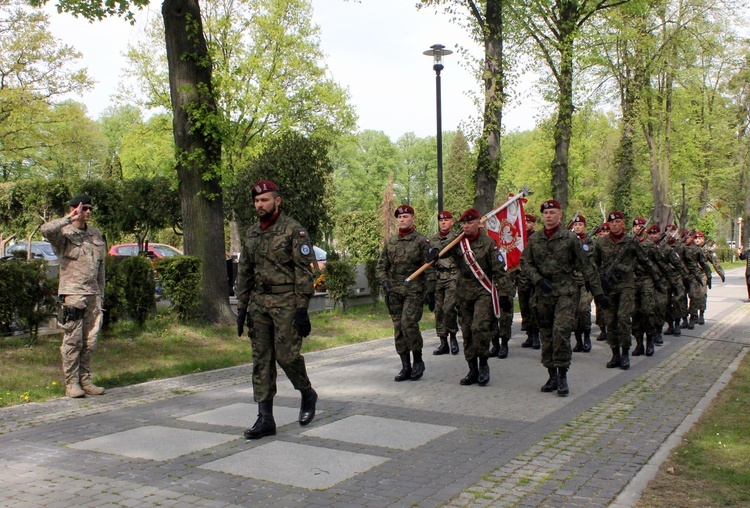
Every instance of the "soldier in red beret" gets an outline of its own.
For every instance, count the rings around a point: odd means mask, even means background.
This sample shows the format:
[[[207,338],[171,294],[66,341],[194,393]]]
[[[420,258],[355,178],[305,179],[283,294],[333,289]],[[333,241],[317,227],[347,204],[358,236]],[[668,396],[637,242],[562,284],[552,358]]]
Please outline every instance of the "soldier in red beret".
[[[705,257],[707,265],[712,265],[714,269],[719,276],[722,282],[725,282],[725,274],[716,254],[712,249],[708,247],[705,236],[701,231],[695,232],[694,243],[703,253]],[[705,289],[701,294],[701,299],[699,305],[699,312],[697,320],[697,324],[701,325],[705,324],[705,318],[704,316],[707,305],[707,292]],[[712,283],[711,270],[709,269],[706,277],[707,289],[711,289]]]
[[[673,296],[672,310],[673,326],[671,326],[665,331],[665,335],[681,335],[681,328],[688,328],[688,306],[687,295],[694,284],[699,283],[697,268],[691,257],[687,256],[685,244],[680,239],[681,234],[676,225],[667,225],[664,230],[668,232],[667,237],[667,244],[680,260],[685,269],[683,276],[682,284],[684,291],[677,297]]]
[[[711,288],[711,268],[707,261],[704,251],[696,245],[694,241],[699,232],[688,232],[688,234],[683,236],[683,242],[685,246],[685,263],[689,270],[692,268],[698,284],[692,284],[688,292],[689,300],[688,311],[689,317],[687,325],[687,329],[693,329],[695,324],[700,324],[700,313],[702,304],[707,288]]]
[[[591,304],[593,300],[593,294],[586,288],[585,279],[582,273],[577,272],[574,277],[579,285],[580,297],[577,312],[576,325],[574,332],[576,343],[572,350],[574,352],[590,352],[592,348],[590,336],[592,320],[591,317]],[[572,230],[581,243],[584,251],[587,257],[593,252],[594,240],[587,235],[586,226],[587,226],[586,217],[579,213],[573,217]]]
[[[458,327],[456,305],[456,284],[458,276],[458,266],[451,257],[442,257],[435,262],[436,278],[435,313],[436,332],[440,341],[438,348],[433,351],[433,355],[443,355],[449,352],[456,356],[459,352],[457,337]],[[440,211],[438,215],[438,232],[430,238],[431,245],[441,251],[459,235],[453,230],[454,222],[452,214],[448,211]],[[450,347],[447,341],[450,335]]]

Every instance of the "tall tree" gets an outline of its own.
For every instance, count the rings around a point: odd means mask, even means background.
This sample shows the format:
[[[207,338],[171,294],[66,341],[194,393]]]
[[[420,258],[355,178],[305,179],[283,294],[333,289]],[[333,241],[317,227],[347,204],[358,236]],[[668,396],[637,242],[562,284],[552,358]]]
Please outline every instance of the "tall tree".
[[[473,206],[474,196],[474,186],[473,169],[476,164],[474,156],[471,152],[468,141],[460,129],[453,137],[446,160],[444,173],[446,193],[444,208],[456,215]]]

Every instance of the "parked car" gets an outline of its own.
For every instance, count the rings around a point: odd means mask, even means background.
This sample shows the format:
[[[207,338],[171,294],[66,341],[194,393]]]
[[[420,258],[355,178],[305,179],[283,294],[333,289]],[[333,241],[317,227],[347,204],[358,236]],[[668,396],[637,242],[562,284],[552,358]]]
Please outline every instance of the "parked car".
[[[148,249],[146,256],[152,259],[160,259],[165,257],[169,257],[183,255],[182,251],[172,246],[166,244],[152,243],[147,243]],[[112,246],[109,251],[109,254],[113,256],[133,256],[138,254],[138,245],[134,243],[128,244],[120,244]]]
[[[31,259],[41,259],[46,261],[48,265],[48,275],[53,278],[57,278],[59,271],[59,260],[51,244],[45,241],[31,241]],[[27,254],[28,252],[29,242],[24,241],[11,244],[5,248],[5,256],[22,256],[28,258]]]

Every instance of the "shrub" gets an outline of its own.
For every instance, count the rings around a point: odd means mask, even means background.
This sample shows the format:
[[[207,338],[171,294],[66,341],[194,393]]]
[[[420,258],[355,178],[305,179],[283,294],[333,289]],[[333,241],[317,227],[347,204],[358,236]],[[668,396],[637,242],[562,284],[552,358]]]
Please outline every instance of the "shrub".
[[[159,272],[164,294],[172,303],[172,308],[181,320],[189,319],[190,315],[200,304],[200,289],[202,261],[198,258],[191,256],[164,257],[158,261],[156,267]]]
[[[142,326],[145,322],[149,315],[155,308],[155,284],[152,263],[144,256],[131,256],[122,261],[120,267],[124,281],[124,293],[127,304],[127,311],[129,316]]]
[[[103,307],[104,313],[102,326],[105,331],[126,314],[125,280],[121,263],[122,258],[107,255],[105,267],[106,281],[105,286]]]
[[[10,332],[13,321],[18,320],[24,329],[28,330],[32,343],[36,339],[40,323],[54,313],[56,302],[55,294],[56,288],[56,282],[48,277],[47,262],[40,260],[28,260],[15,258],[0,260],[0,331]]]
[[[365,263],[365,273],[368,284],[370,290],[370,294],[373,299],[373,305],[376,305],[379,299],[380,293],[380,284],[378,283],[376,274],[378,259],[368,259]]]
[[[340,302],[344,313],[346,310],[348,297],[350,296],[350,287],[356,283],[356,273],[353,264],[344,259],[337,259],[331,260],[330,255],[324,270],[326,287],[329,295],[334,301],[334,309]]]

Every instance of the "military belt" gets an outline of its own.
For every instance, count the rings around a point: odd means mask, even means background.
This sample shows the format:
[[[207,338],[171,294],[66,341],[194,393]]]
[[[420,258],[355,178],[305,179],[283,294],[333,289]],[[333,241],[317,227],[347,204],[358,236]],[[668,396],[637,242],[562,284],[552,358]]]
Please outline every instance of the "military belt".
[[[267,284],[256,284],[256,292],[263,294],[277,294],[291,292],[295,290],[295,284],[288,284],[271,285]]]

